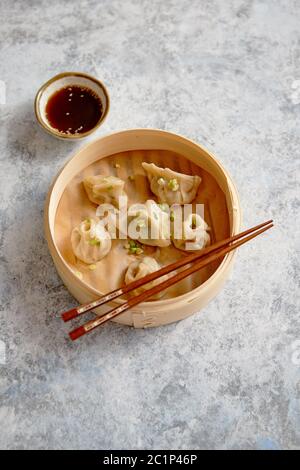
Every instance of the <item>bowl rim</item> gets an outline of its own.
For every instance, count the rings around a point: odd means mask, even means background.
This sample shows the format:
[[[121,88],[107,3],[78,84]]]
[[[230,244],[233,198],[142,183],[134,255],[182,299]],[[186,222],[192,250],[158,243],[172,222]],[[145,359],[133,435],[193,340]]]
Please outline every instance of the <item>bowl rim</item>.
[[[34,109],[36,118],[40,126],[48,133],[53,136],[66,140],[76,140],[84,138],[91,134],[102,125],[106,118],[110,109],[110,99],[108,91],[104,83],[95,77],[89,74],[82,72],[71,71],[67,72],[64,72],[57,74],[41,85],[36,94],[34,102]],[[59,131],[47,124],[41,115],[40,108],[40,102],[42,95],[47,88],[53,83],[67,76],[81,77],[85,78],[95,83],[101,87],[106,98],[106,107],[104,112],[95,126],[91,129],[83,133],[79,134],[65,134]]]
[[[94,140],[87,143],[71,155],[58,172],[52,181],[45,201],[44,220],[44,230],[49,250],[55,266],[57,267],[55,257],[57,256],[65,269],[71,277],[74,284],[90,293],[98,298],[104,294],[99,291],[89,284],[80,279],[70,267],[61,254],[54,239],[49,221],[49,208],[51,199],[56,182],[60,176],[76,156],[87,149],[90,145],[94,145],[103,139],[122,134],[141,132],[145,132],[150,134],[154,132],[176,137],[201,149],[210,157],[219,168],[224,175],[228,184],[230,194],[234,202],[233,207],[231,235],[238,233],[241,227],[242,214],[239,197],[236,186],[227,171],[215,156],[203,146],[192,140],[180,134],[164,130],[152,128],[134,128],[132,129],[126,129],[110,132]],[[154,300],[140,303],[137,307],[145,311],[152,307],[156,309],[170,306],[174,301],[179,302],[193,302],[195,298],[199,296],[200,291],[204,291],[209,288],[212,282],[217,278],[222,279],[222,274],[228,271],[237,253],[233,251],[226,255],[214,273],[202,284],[188,292],[174,298]],[[125,301],[118,298],[113,300],[113,303],[121,304]],[[137,311],[135,307],[130,310],[134,313]],[[191,293],[195,295],[191,299]]]

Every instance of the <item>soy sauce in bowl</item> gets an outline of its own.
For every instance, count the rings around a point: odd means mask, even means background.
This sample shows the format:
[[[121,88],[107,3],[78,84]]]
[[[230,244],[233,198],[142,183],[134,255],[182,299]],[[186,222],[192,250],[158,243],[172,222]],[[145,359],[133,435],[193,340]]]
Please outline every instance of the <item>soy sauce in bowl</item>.
[[[72,134],[74,135],[83,134],[94,128],[101,119],[103,112],[103,105],[100,97],[89,88],[76,85],[71,85],[60,89],[50,96],[47,102],[45,110],[47,119],[52,128],[56,129],[60,132],[68,135]]]

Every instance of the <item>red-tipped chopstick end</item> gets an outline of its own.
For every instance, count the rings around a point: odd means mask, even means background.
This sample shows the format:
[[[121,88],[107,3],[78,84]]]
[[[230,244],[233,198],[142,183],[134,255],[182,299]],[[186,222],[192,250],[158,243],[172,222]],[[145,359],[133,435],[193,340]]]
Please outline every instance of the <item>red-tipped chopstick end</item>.
[[[74,341],[85,334],[86,332],[85,328],[82,326],[80,327],[79,327],[70,332],[69,335],[72,341]]]
[[[72,319],[77,317],[78,316],[78,312],[76,308],[74,308],[65,312],[61,315],[64,322],[66,322]]]

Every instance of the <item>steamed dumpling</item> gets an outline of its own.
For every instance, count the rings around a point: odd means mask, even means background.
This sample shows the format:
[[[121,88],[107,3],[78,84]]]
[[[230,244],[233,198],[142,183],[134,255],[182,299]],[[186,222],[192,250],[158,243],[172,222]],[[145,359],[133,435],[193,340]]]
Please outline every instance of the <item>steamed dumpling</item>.
[[[145,257],[141,260],[133,261],[128,267],[125,276],[125,284],[129,284],[134,281],[142,278],[143,277],[160,269],[161,267],[155,259],[151,257]],[[162,278],[153,281],[149,283],[134,290],[133,292],[134,296],[139,294],[162,282]],[[153,298],[158,298],[162,296],[165,292],[161,292],[153,296]]]
[[[92,264],[98,262],[107,255],[111,248],[111,238],[109,234],[105,229],[102,223],[97,218],[88,218],[79,224],[78,226],[73,229],[71,236],[71,243],[74,254],[80,260],[88,264]]]
[[[83,184],[87,194],[90,201],[98,205],[105,203],[114,204],[112,205],[118,206],[119,196],[126,196],[124,189],[125,182],[121,179],[114,176],[95,175],[87,177],[83,180]]]
[[[132,214],[132,208],[129,209],[128,214],[129,216],[133,215],[134,216],[129,225],[128,232],[129,237],[133,239],[138,240],[143,244],[153,246],[166,247],[171,244],[170,233],[169,214],[162,210],[156,202],[152,200],[147,200],[145,204],[141,205],[141,208],[136,215],[136,210],[134,209]]]
[[[143,162],[142,166],[146,172],[150,184],[151,190],[158,198],[159,202],[171,204],[186,204],[191,203],[196,196],[201,179],[198,175],[192,176],[176,172],[168,168],[161,168],[152,163],[147,163]]]
[[[180,239],[176,238],[176,234],[173,233],[172,240],[175,247],[181,250],[188,251],[194,251],[202,249],[210,243],[210,237],[207,231],[209,228],[207,224],[201,217],[199,214],[189,214],[183,222],[182,231],[182,238]]]

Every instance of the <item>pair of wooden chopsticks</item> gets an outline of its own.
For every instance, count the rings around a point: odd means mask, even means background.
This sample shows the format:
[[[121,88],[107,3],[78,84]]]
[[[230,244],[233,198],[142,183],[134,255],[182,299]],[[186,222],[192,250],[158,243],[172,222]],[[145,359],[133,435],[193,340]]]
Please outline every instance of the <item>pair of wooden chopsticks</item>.
[[[264,232],[273,226],[273,220],[269,220],[252,228],[214,244],[206,248],[200,252],[191,254],[140,279],[113,291],[90,303],[82,305],[67,311],[62,314],[62,318],[66,322],[102,305],[133,290],[174,271],[184,266],[191,264],[191,266],[176,273],[162,282],[123,303],[123,304],[109,311],[105,314],[87,322],[69,333],[70,339],[75,340],[136,305],[142,302],[183,279],[192,274],[233,250]]]

